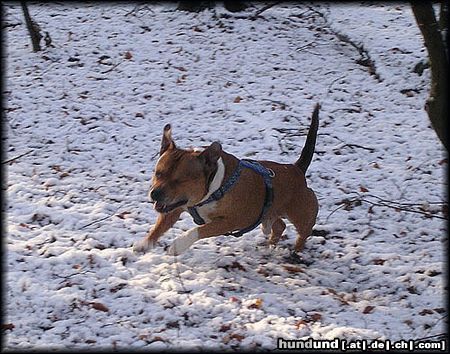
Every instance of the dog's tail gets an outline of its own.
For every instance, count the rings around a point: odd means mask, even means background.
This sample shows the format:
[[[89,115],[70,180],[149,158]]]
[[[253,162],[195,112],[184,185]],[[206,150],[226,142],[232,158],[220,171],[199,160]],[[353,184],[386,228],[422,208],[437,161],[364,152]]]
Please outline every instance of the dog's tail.
[[[306,141],[300,156],[298,160],[294,164],[301,169],[305,174],[311,162],[314,152],[319,121],[319,113],[320,105],[318,102],[315,106],[312,116],[309,131],[307,135]]]

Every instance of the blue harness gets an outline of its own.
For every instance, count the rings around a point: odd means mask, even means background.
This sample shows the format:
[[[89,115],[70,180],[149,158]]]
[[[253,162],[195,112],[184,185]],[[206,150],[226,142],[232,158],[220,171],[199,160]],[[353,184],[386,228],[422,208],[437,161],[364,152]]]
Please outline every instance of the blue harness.
[[[265,195],[264,204],[259,217],[255,223],[241,230],[225,233],[225,235],[231,235],[237,237],[241,236],[257,227],[261,222],[265,214],[272,204],[273,198],[272,179],[274,176],[274,172],[270,169],[268,169],[258,162],[246,159],[244,160],[240,160],[238,165],[234,172],[222,186],[211,194],[207,199],[191,207],[188,207],[188,211],[196,224],[201,225],[205,224],[204,219],[199,214],[197,208],[214,201],[221,199],[227,191],[231,189],[238,180],[243,169],[244,168],[249,168],[263,177],[265,186]]]

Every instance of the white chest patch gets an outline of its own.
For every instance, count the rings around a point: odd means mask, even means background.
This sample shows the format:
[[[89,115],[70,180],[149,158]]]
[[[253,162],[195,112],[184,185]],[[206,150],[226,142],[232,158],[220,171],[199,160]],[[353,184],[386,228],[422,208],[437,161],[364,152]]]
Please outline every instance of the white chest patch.
[[[206,194],[199,203],[200,203],[209,198],[212,193],[219,189],[223,181],[225,173],[225,167],[221,157],[219,158],[218,162],[218,168]],[[202,219],[207,223],[211,221],[208,216],[211,212],[215,210],[216,204],[215,200],[202,206],[197,208],[197,211]]]
[[[223,181],[225,173],[225,167],[222,158],[219,158],[217,162],[218,166],[216,173],[209,187],[208,191],[201,201],[199,203],[203,202],[205,200],[215,191],[220,187]]]

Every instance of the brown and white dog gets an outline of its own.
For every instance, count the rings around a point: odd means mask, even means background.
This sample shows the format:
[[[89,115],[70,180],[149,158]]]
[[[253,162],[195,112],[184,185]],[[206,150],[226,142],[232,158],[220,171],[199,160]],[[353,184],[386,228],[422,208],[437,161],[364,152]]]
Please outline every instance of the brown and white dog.
[[[238,158],[223,151],[219,142],[214,142],[202,151],[196,149],[188,150],[177,148],[172,138],[170,124],[164,127],[159,159],[156,164],[149,195],[154,204],[155,210],[159,213],[156,223],[144,238],[136,242],[133,247],[135,252],[144,252],[154,247],[160,237],[173,226],[183,212],[205,200],[225,183],[233,174],[240,162]],[[315,223],[318,210],[318,201],[312,189],[308,188],[305,175],[313,156],[318,128],[318,116],[320,105],[316,103],[305,145],[298,160],[293,164],[282,164],[270,161],[258,161],[262,165],[274,173],[272,177],[273,200],[261,220],[263,234],[270,235],[269,244],[276,245],[286,226],[282,219],[287,218],[295,227],[298,233],[295,245],[295,252],[301,251]],[[243,229],[255,223],[261,215],[261,211],[265,202],[266,189],[263,177],[249,168],[244,168],[236,182],[220,199],[197,208],[198,213],[205,223],[189,230],[174,240],[168,251],[168,255],[178,255],[184,252],[197,240],[225,234],[235,230]]]

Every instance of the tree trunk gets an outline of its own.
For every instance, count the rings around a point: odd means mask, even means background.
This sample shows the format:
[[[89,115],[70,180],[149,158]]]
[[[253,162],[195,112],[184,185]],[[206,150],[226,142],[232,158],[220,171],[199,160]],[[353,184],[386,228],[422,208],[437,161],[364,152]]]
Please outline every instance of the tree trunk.
[[[40,43],[42,36],[40,32],[39,26],[32,20],[28,10],[28,8],[25,2],[26,1],[20,1],[21,4],[25,19],[27,28],[29,32],[31,39],[34,53],[35,52],[37,52],[41,50]]]
[[[200,0],[180,0],[178,4],[177,10],[193,12],[199,12],[203,10],[208,7],[209,8],[213,8],[214,6],[214,1]]]
[[[224,6],[226,9],[227,10],[231,12],[238,12],[243,11],[246,7],[246,6],[243,1],[231,0],[224,0]]]
[[[423,36],[428,52],[431,70],[431,87],[429,96],[426,102],[425,107],[432,125],[443,145],[448,150],[447,126],[448,108],[448,84],[447,80],[448,72],[448,59],[440,27],[436,19],[433,7],[431,1],[418,1],[411,3],[412,8],[416,21]]]

